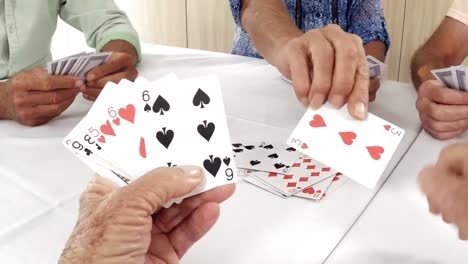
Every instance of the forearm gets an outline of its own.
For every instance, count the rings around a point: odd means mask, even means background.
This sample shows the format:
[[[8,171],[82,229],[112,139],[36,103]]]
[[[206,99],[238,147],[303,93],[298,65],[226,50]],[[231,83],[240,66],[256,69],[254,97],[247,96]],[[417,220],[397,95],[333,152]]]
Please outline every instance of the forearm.
[[[411,64],[411,73],[412,79],[414,86],[418,89],[421,84],[426,81],[434,78],[431,73],[431,70],[445,68],[451,66],[450,58],[448,58],[436,52],[435,53],[428,50],[423,47],[421,47],[415,54],[412,59]]]
[[[381,41],[372,41],[364,45],[364,47],[366,54],[366,55],[370,55],[383,62],[385,62],[386,57],[385,54],[385,44]]]
[[[272,64],[276,65],[274,55],[291,39],[299,36],[303,34],[293,22],[285,6],[282,1],[274,0],[266,0],[262,1],[256,0],[243,0],[243,3],[241,13],[241,22],[243,27],[249,34],[255,48],[264,58]]]
[[[138,54],[134,46],[128,42],[123,40],[113,40],[105,45],[102,49],[103,52],[121,52],[129,54],[134,59],[134,63],[136,64],[138,60]]]
[[[0,120],[10,119],[11,105],[11,103],[9,101],[10,96],[9,91],[6,86],[6,82],[0,82]]]

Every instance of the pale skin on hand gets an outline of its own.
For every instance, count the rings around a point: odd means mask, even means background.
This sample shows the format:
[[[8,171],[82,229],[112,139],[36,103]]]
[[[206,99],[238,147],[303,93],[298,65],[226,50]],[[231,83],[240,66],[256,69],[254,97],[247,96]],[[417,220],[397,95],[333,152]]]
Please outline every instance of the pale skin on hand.
[[[108,82],[118,83],[123,79],[134,81],[138,75],[138,72],[136,68],[137,59],[138,55],[134,47],[128,42],[121,40],[116,40],[108,43],[102,50],[104,52],[112,52],[112,56],[102,65],[95,68],[86,74],[86,83],[80,88],[84,98],[91,101],[95,101],[106,84]]]
[[[440,215],[445,222],[454,224],[458,227],[460,240],[468,240],[468,205],[466,202],[468,199],[468,144],[459,144],[447,147],[442,151],[436,164],[433,166],[425,168],[419,175],[419,180],[422,191],[426,194],[430,210],[432,214]]]
[[[136,180],[125,187],[119,189],[103,178],[97,177],[92,180],[81,197],[79,219],[59,260],[59,264],[78,263],[133,263],[137,264],[150,263],[161,263],[174,264],[178,263],[192,245],[205,235],[217,221],[220,213],[219,204],[230,197],[236,188],[234,184],[222,186],[196,196],[185,199],[181,204],[174,205],[168,209],[163,209],[162,205],[171,200],[189,193],[201,183],[203,178],[203,172],[201,168],[190,166],[181,166],[173,168],[160,168],[152,171]]]
[[[17,73],[6,82],[2,84],[0,91],[0,119],[6,119],[13,120],[21,124],[29,126],[34,126],[43,125],[61,114],[72,104],[79,91],[79,87],[84,84],[77,77],[67,76],[55,76],[49,75],[45,69],[39,68],[35,68],[30,70]]]
[[[435,80],[431,73],[432,69],[439,69],[461,64],[468,55],[468,26],[454,19],[447,17],[443,21],[439,27],[431,37],[415,54],[412,61],[412,74],[413,82],[418,90],[417,108],[424,128],[429,134],[438,139],[442,140],[451,139],[464,133],[468,128],[468,97],[466,92],[450,89],[446,87],[440,82]],[[452,40],[457,38],[457,42]]]
[[[366,52],[359,37],[345,32],[338,25],[330,25],[320,29],[316,29],[303,33],[294,25],[285,6],[281,1],[269,0],[262,1],[244,0],[241,12],[241,21],[244,28],[249,34],[256,49],[269,62],[273,65],[285,76],[292,80],[297,98],[303,105],[318,108],[328,100],[333,106],[340,107],[347,103],[350,114],[357,119],[366,119],[369,99],[375,99],[375,95],[380,84],[375,79],[369,84],[369,74],[366,59]],[[384,60],[384,44],[373,44],[369,45],[370,54],[379,59]]]

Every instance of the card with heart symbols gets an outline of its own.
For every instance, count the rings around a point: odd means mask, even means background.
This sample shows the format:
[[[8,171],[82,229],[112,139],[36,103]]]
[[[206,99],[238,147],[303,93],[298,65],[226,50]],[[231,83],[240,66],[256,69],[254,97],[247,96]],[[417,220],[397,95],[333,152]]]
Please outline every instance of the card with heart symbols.
[[[302,156],[302,154],[292,147],[288,146],[282,142],[242,142],[244,143],[235,142],[232,146],[238,168],[249,169],[260,171],[280,173],[287,173],[291,170],[291,166],[296,160]]]
[[[107,168],[106,176],[127,183],[143,175],[156,167],[173,167],[179,165],[197,165],[205,170],[205,182],[194,191],[181,199],[236,181],[236,168],[231,146],[220,86],[218,79],[211,76],[179,81],[172,75],[151,83],[141,78],[134,82],[123,81],[118,84],[107,84],[85,118],[64,138],[64,144],[88,164],[93,163],[95,168]]]
[[[405,134],[404,130],[370,113],[366,121],[359,121],[352,118],[348,112],[346,105],[338,110],[329,104],[326,104],[318,110],[308,109],[291,135],[288,140],[288,145],[318,161],[340,172],[361,184],[369,188],[373,188],[376,184],[387,166]]]

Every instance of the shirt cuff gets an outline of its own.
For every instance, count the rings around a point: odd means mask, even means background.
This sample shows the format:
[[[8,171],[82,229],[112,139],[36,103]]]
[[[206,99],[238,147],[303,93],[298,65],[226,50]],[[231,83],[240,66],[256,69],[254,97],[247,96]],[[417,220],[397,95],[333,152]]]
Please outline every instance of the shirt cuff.
[[[388,52],[391,44],[390,39],[389,39],[387,34],[384,34],[380,32],[374,32],[372,33],[366,34],[362,36],[361,37],[362,40],[364,45],[365,45],[370,42],[375,41],[380,41],[384,43],[385,47],[385,54],[386,56]]]
[[[101,51],[104,46],[110,42],[116,40],[123,40],[129,42],[135,49],[136,50],[138,59],[137,58],[137,63],[140,63],[142,58],[140,41],[139,41],[138,37],[131,33],[127,32],[116,32],[109,34],[106,36],[100,41],[99,42],[96,47],[96,50]]]

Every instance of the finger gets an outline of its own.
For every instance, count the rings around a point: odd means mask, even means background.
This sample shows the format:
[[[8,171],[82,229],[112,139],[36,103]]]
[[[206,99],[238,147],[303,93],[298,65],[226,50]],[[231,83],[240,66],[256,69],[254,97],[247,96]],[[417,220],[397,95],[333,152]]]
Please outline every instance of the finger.
[[[107,75],[95,81],[87,83],[89,87],[102,88],[109,82],[118,83],[123,79],[126,79],[132,81],[138,76],[138,71],[134,68],[131,68],[127,69],[123,70],[125,71],[116,72],[112,74],[108,75]]]
[[[420,113],[420,117],[421,121],[434,130],[440,132],[451,132],[461,130],[468,128],[468,119],[453,121],[441,121],[431,118],[433,117],[428,116],[424,113]]]
[[[23,99],[18,99],[20,100],[19,105],[32,105],[30,106],[44,105],[57,104],[61,102],[75,97],[79,92],[79,88],[74,88],[72,89],[62,89],[44,92],[45,91],[29,91]]]
[[[92,102],[96,101],[97,97],[94,97],[86,94],[82,94],[83,98],[84,98],[89,101],[93,101]]]
[[[102,92],[102,88],[88,87],[87,87],[85,92],[84,95],[86,95],[91,98],[97,98],[100,94]]]
[[[308,39],[308,47],[310,55],[310,59],[312,64],[312,85],[308,95],[310,104],[311,107],[315,109],[321,107],[328,97],[329,92],[331,88],[334,63],[334,52],[333,47],[329,41],[317,30],[314,34],[310,33],[310,37]]]
[[[358,63],[355,76],[354,85],[351,93],[348,99],[348,110],[351,115],[356,119],[363,120],[367,118],[368,105],[369,101],[369,72],[367,64],[365,51],[360,38],[354,34],[352,38],[358,51]]]
[[[438,205],[436,205],[436,203],[429,197],[427,197],[427,201],[429,206],[429,210],[432,214],[436,215],[440,214],[440,209]]]
[[[464,170],[468,162],[468,144],[455,144],[444,148],[440,153],[438,158],[437,165],[459,175],[464,175],[465,171]]]
[[[128,68],[136,66],[133,59],[129,54],[123,53],[113,53],[110,59],[105,63],[99,66],[88,72],[85,79],[89,82],[93,81],[98,80],[104,77]]]
[[[419,97],[416,104],[418,111],[423,113],[432,118],[439,121],[446,121],[444,122],[452,121],[456,121],[466,119],[468,119],[468,105],[451,105],[439,104],[432,101],[428,98],[424,97]]]
[[[418,91],[419,96],[428,98],[432,101],[436,102],[440,104],[453,105],[468,105],[468,93],[462,91],[446,88],[440,81],[434,80],[428,80],[421,85]]]
[[[206,203],[195,210],[190,217],[183,222],[173,231],[169,235],[169,239],[175,250],[180,259],[182,258],[190,247],[196,242],[204,236],[214,225],[219,217],[220,209],[218,203]]]
[[[294,44],[289,51],[289,62],[290,66],[291,76],[293,82],[295,93],[298,99],[301,103],[305,107],[309,106],[309,101],[308,96],[311,85],[310,72],[311,70],[308,55],[303,46],[299,44]]]
[[[66,110],[73,102],[75,98],[76,97],[72,97],[68,99],[67,99],[56,104],[42,105],[38,105],[33,108],[35,113],[35,117],[38,119],[44,119],[48,121],[58,116]]]
[[[162,205],[175,198],[181,197],[189,193],[197,187],[202,182],[203,176],[203,171],[201,168],[193,166],[180,166],[172,168],[159,168],[154,170],[139,178],[127,186],[120,189],[116,199],[126,200],[128,205],[139,204],[139,207],[144,209],[150,215],[160,209]]]
[[[442,140],[446,140],[454,138],[459,136],[465,132],[465,129],[462,129],[450,132],[440,132],[433,129],[424,123],[423,124],[423,128],[432,136],[437,139]]]
[[[42,78],[38,78],[38,84],[34,86],[34,88],[30,90],[43,91],[48,91],[67,88],[80,88],[83,84],[83,83],[78,77],[72,76],[51,75],[47,75]]]
[[[112,182],[100,176],[95,175],[88,184],[86,190],[82,194],[80,198],[80,218],[84,218],[95,210],[99,202],[106,196],[119,188]]]
[[[189,198],[185,200],[180,204],[173,205],[171,208],[162,211],[155,216],[155,223],[163,232],[167,232],[171,231],[174,227],[178,225],[189,215],[197,208],[206,203],[210,202],[221,203],[230,197],[231,197],[234,192],[235,188],[235,184],[228,184],[230,185],[221,186],[199,195]]]
[[[355,74],[358,64],[359,58],[357,49],[349,34],[344,32],[339,26],[331,26],[324,30],[324,35],[333,46],[335,54],[335,58],[332,82],[332,87],[328,99],[335,107],[340,108],[346,103],[347,99],[353,88],[355,79]]]
[[[440,211],[444,211],[444,206],[448,206],[445,202],[450,194],[456,188],[460,181],[457,179],[456,175],[452,174],[447,170],[438,166],[436,167],[429,167],[423,170],[419,176],[419,183],[421,188],[426,194],[429,199],[432,209],[430,209],[437,213]]]

